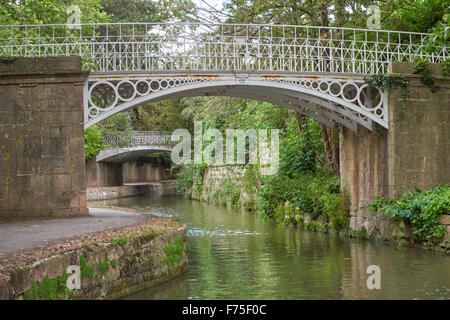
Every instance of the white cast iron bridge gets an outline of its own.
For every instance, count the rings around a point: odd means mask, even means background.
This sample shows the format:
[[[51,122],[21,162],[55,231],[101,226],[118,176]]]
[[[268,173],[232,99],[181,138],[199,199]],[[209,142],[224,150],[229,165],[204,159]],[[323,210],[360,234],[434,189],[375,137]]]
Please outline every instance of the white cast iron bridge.
[[[307,26],[181,23],[119,23],[115,24],[0,26],[0,57],[14,56],[27,57],[60,56],[81,56],[84,69],[91,71],[84,88],[84,123],[85,129],[114,114],[142,104],[171,98],[191,96],[229,96],[261,100],[297,111],[331,127],[340,128],[344,125],[355,132],[358,124],[371,130],[374,122],[388,129],[387,94],[364,83],[364,76],[388,72],[388,66],[391,61],[413,61],[418,58],[438,63],[450,55],[449,47],[441,47],[430,53],[425,50],[423,43],[428,34],[392,31]]]
[[[96,158],[96,162],[114,162],[121,163],[131,159],[135,159],[148,154],[159,152],[164,152],[171,151],[174,143],[171,139],[171,135],[172,134],[158,131],[124,131],[126,132],[121,132],[106,134],[104,136],[104,143],[107,147],[99,152]]]

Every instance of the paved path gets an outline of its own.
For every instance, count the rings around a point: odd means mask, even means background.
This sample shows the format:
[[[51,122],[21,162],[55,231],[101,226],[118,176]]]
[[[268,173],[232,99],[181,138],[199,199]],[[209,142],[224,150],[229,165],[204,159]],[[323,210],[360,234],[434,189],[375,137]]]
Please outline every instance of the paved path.
[[[141,213],[101,208],[89,208],[90,215],[85,217],[33,220],[9,222],[0,222],[0,258],[19,251],[32,248],[57,240],[66,239],[98,231],[102,231],[115,228],[128,226],[146,219],[146,215]]]

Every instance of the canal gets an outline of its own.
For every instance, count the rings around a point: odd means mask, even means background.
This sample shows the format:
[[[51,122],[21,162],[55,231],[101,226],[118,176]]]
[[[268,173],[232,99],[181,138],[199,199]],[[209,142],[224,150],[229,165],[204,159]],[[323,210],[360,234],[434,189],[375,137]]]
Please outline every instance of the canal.
[[[440,253],[413,248],[391,245],[280,226],[269,222],[259,222],[255,214],[185,199],[179,196],[160,197],[147,195],[99,202],[104,205],[111,205],[131,208],[144,212],[172,218],[185,224],[189,231],[188,249],[189,269],[183,276],[133,294],[123,299],[446,299],[450,299],[450,257]],[[369,276],[366,272],[369,265],[379,266],[381,273],[381,289],[368,290],[366,282]]]

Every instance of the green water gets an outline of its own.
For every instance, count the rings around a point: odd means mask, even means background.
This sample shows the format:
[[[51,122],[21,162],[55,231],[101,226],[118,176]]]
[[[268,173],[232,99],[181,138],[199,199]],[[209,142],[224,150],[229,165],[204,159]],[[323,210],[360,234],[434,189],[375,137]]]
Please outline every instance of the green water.
[[[434,252],[335,236],[317,232],[306,231],[279,226],[272,223],[260,222],[254,214],[239,211],[188,200],[178,196],[160,197],[153,197],[145,196],[106,201],[102,203],[137,209],[144,212],[175,219],[183,223],[188,227],[189,269],[184,275],[163,284],[143,290],[124,299],[392,299],[450,299],[450,257]],[[381,271],[381,289],[368,290],[366,282],[369,276],[366,272],[368,265],[378,265]]]

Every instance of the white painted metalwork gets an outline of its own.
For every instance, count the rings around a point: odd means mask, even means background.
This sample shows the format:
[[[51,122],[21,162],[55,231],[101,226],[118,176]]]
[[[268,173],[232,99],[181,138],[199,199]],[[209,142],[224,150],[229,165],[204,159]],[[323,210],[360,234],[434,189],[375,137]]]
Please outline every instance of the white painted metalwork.
[[[261,73],[239,73],[223,72],[219,74],[213,73],[191,73],[187,74],[167,73],[138,73],[121,75],[115,73],[103,74],[97,73],[91,74],[85,87],[85,94],[88,98],[85,107],[85,124],[86,128],[114,114],[142,104],[166,99],[191,96],[217,95],[250,98],[269,102],[295,110],[333,127],[339,124],[356,131],[356,124],[372,129],[372,120],[387,128],[387,95],[376,88],[369,87],[365,84],[362,77],[344,78],[340,76],[321,74],[321,76],[299,75],[280,73],[265,74]]]
[[[105,134],[104,137],[104,142],[108,147],[100,151],[96,158],[96,161],[113,162],[123,162],[130,159],[139,157],[150,153],[171,151],[174,142],[172,142],[170,133],[155,131],[126,131],[124,132],[120,132]]]
[[[193,70],[212,71],[238,70],[293,72],[317,72],[374,74],[387,72],[389,61],[413,61],[417,57],[426,59],[432,62],[442,62],[450,53],[449,48],[439,47],[432,53],[428,53],[423,50],[423,41],[429,34],[409,32],[308,26],[237,24],[189,23],[107,23],[105,24],[82,24],[80,29],[71,29],[69,25],[14,25],[0,26],[0,56],[40,57],[45,56],[82,56],[85,70],[94,71],[106,71]]]
[[[423,45],[425,38],[430,34],[409,32],[308,26],[236,24],[184,23],[111,23],[106,24],[82,24],[80,29],[72,29],[65,25],[54,25],[0,26],[0,57],[9,56],[33,57],[54,56],[81,56],[84,70],[90,70],[91,74],[84,87],[85,128],[116,113],[140,104],[164,99],[194,95],[229,95],[254,98],[286,106],[329,125],[343,125],[355,130],[357,123],[371,129],[373,121],[387,128],[387,94],[363,84],[363,75],[387,73],[390,61],[414,61],[417,57],[433,62],[443,62],[450,54],[450,48],[438,47],[432,52],[425,51]]]
[[[110,147],[123,147],[146,146],[172,146],[171,134],[159,131],[121,131],[123,132],[106,133],[103,137],[104,144]]]

